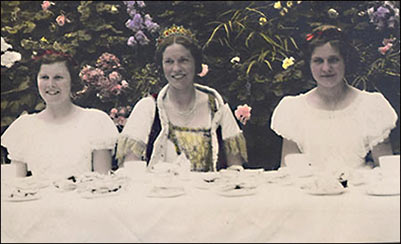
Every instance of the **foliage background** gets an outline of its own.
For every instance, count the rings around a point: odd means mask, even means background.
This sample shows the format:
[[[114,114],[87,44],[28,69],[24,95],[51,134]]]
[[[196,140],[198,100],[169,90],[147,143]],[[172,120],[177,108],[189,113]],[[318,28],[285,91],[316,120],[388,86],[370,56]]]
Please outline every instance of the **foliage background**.
[[[378,29],[370,20],[367,10],[372,7],[383,6],[383,1],[282,1],[279,9],[276,1],[145,1],[145,7],[137,9],[144,13],[148,13],[161,28],[175,24],[190,28],[204,48],[205,58],[204,62],[209,68],[209,73],[197,81],[217,89],[229,103],[233,109],[245,103],[252,107],[252,118],[242,129],[247,140],[249,159],[249,167],[263,167],[267,169],[274,169],[278,167],[281,153],[281,139],[270,128],[270,118],[273,110],[283,96],[307,91],[315,85],[309,77],[303,56],[302,47],[306,35],[319,23],[334,24],[342,28],[350,37],[360,58],[360,68],[347,78],[350,83],[357,87],[371,91],[381,91],[390,102],[400,117],[400,76],[399,72],[400,48],[399,15],[394,29],[387,26]],[[23,112],[36,112],[42,110],[44,105],[38,94],[35,84],[35,74],[30,67],[33,50],[50,47],[73,54],[81,68],[88,64],[94,65],[99,56],[105,52],[112,53],[120,59],[122,68],[121,73],[130,86],[119,94],[108,99],[99,99],[95,90],[90,89],[75,102],[85,107],[95,107],[109,113],[111,109],[120,106],[133,105],[141,98],[150,92],[157,92],[164,84],[160,79],[153,62],[156,34],[147,33],[150,43],[146,45],[127,46],[127,40],[134,33],[124,25],[130,17],[123,1],[57,1],[46,11],[41,10],[42,1],[1,1],[1,36],[12,46],[12,50],[20,53],[23,57],[10,68],[1,65],[1,133]],[[398,119],[396,128],[391,135],[392,147],[396,153],[400,153],[400,123]],[[392,48],[383,55],[378,50],[384,38],[395,38]],[[295,58],[295,63],[287,69],[282,68],[282,60],[291,57]],[[62,13],[71,21],[61,26],[54,20]],[[395,10],[399,9],[399,1],[390,1]],[[230,61],[235,57],[239,57],[240,61],[236,63]],[[2,163],[4,160],[4,148],[2,148]]]

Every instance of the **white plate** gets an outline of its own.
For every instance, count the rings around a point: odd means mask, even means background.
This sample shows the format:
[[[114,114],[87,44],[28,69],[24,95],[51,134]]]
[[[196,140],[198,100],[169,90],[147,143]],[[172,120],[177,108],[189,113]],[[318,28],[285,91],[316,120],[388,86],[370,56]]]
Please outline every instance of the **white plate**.
[[[12,202],[20,202],[36,200],[41,198],[41,196],[37,193],[34,195],[29,195],[25,197],[15,197],[5,196],[3,197],[2,195],[2,200]]]
[[[256,188],[243,188],[239,189],[234,189],[226,191],[216,191],[219,195],[227,197],[237,197],[248,196],[256,194]]]
[[[314,195],[338,195],[343,193],[348,189],[344,188],[340,188],[338,189],[334,189],[330,191],[324,191],[313,189],[305,189],[303,190],[309,194]]]
[[[389,187],[390,188],[385,188],[378,186],[375,186],[367,188],[366,192],[368,195],[379,196],[391,196],[400,195],[400,188],[397,189],[397,187],[393,188]]]
[[[167,187],[163,188],[159,187],[153,187],[148,194],[147,197],[160,198],[168,198],[177,197],[185,194],[185,190],[183,188],[175,187]]]
[[[117,191],[108,192],[104,193],[93,193],[89,191],[84,191],[80,193],[81,197],[88,199],[99,198],[105,197],[114,196],[118,195],[120,193],[121,189]]]

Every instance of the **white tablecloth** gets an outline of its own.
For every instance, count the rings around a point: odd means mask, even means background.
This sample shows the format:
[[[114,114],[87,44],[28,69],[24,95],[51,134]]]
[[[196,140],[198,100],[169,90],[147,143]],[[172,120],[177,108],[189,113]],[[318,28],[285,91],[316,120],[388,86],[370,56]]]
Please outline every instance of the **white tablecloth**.
[[[53,187],[44,188],[41,193],[42,197],[36,201],[16,202],[1,201],[1,242],[400,242],[400,196],[375,196],[367,195],[364,186],[351,187],[344,193],[339,195],[321,196],[307,194],[296,185],[286,185],[261,182],[255,195],[239,197],[224,197],[213,191],[191,187],[187,181],[186,194],[175,198],[150,198],[146,196],[149,189],[149,181],[132,180],[128,186],[117,195],[108,197],[92,199],[84,199],[75,191],[62,193]]]

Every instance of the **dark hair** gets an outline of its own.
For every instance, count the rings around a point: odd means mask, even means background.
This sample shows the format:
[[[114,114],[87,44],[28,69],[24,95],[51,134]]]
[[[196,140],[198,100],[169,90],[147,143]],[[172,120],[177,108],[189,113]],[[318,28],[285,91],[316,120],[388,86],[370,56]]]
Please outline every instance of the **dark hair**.
[[[304,54],[307,65],[309,72],[311,78],[312,76],[310,73],[310,63],[312,54],[316,47],[318,47],[328,43],[334,48],[337,49],[340,54],[344,60],[345,70],[345,76],[353,73],[357,70],[359,62],[358,56],[355,49],[354,49],[344,33],[341,29],[335,26],[331,25],[321,25],[321,26],[314,28],[312,32],[306,35],[306,42]]]
[[[67,68],[70,74],[71,78],[71,91],[74,96],[76,92],[82,90],[83,86],[80,80],[79,75],[78,66],[75,60],[68,54],[50,49],[46,49],[48,50],[43,50],[39,51],[37,55],[32,58],[34,61],[34,66],[35,76],[37,75],[41,68],[42,64],[52,64],[58,62],[65,62]],[[36,85],[36,77],[34,79]]]
[[[155,62],[157,66],[157,67],[160,71],[160,74],[164,75],[162,63],[163,54],[166,48],[174,43],[183,45],[183,46],[189,50],[193,57],[195,61],[195,75],[201,72],[202,71],[202,67],[203,55],[201,47],[198,45],[197,41],[193,39],[186,36],[180,35],[172,35],[164,39],[158,44],[155,55]]]

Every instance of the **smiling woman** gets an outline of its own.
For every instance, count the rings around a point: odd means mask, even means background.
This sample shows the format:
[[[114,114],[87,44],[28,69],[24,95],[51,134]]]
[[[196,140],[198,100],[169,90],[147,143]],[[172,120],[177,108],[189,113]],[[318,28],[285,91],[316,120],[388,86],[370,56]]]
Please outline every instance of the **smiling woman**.
[[[241,165],[247,161],[247,156],[245,140],[228,105],[217,91],[204,85],[200,85],[195,82],[196,74],[200,74],[202,70],[202,50],[191,32],[183,27],[174,25],[163,31],[157,41],[156,57],[156,63],[162,75],[161,79],[166,80],[168,84],[156,95],[144,98],[136,104],[122,132],[118,145],[117,157],[120,165],[127,161],[143,159],[147,161],[149,169],[161,162],[176,163],[183,159],[190,162],[190,170],[195,171],[214,171],[227,166]]]
[[[287,96],[283,98],[275,109],[272,116],[271,127],[277,134],[283,137],[281,166],[286,166],[285,156],[294,153],[302,153],[307,156],[313,167],[334,172],[345,172],[368,165],[365,158],[368,153],[372,152],[374,166],[378,166],[378,156],[392,154],[392,149],[388,139],[391,130],[396,127],[397,114],[381,93],[362,91],[348,84],[345,78],[355,64],[351,59],[352,50],[342,30],[336,26],[322,25],[306,36],[308,47],[306,56],[312,76],[316,83],[316,87],[306,93],[295,96]]]
[[[26,175],[26,169],[30,170],[34,176],[53,178],[77,175],[90,171],[95,171],[106,174],[111,168],[111,158],[118,134],[117,128],[107,114],[97,109],[85,109],[74,104],[71,98],[73,93],[81,88],[73,59],[70,55],[52,50],[46,50],[33,57],[37,72],[37,86],[40,94],[46,105],[45,109],[38,113],[21,115],[18,119],[11,124],[1,137],[1,145],[7,148],[11,162],[16,165],[20,176]]]

